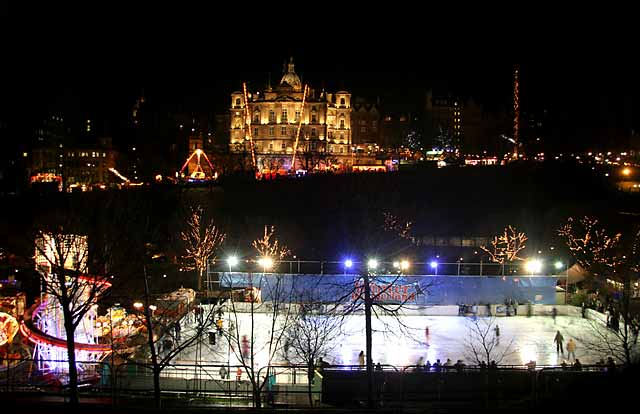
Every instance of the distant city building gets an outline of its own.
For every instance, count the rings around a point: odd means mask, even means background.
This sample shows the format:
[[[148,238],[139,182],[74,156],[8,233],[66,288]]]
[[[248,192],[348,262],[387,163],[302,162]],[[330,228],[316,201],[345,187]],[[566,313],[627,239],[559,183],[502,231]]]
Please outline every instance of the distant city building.
[[[279,84],[274,89],[269,84],[264,91],[248,91],[248,103],[242,91],[232,92],[229,122],[230,152],[237,154],[244,154],[247,162],[251,162],[250,135],[253,140],[256,162],[256,167],[259,172],[276,172],[283,173],[292,169],[296,170],[331,169],[346,170],[351,166],[352,121],[351,93],[344,91],[334,93],[318,92],[309,87],[304,106],[302,106],[304,88],[291,60]],[[297,131],[301,120],[301,124],[296,157],[296,166],[291,166]],[[249,115],[247,120],[246,109]]]
[[[460,150],[463,132],[462,125],[462,105],[460,99],[449,95],[434,96],[432,90],[427,91],[426,108],[426,120],[425,131],[433,148],[451,152],[456,152]]]
[[[59,189],[77,187],[90,188],[94,186],[106,186],[115,181],[109,172],[109,168],[114,168],[118,153],[112,148],[112,141],[110,137],[86,139],[87,134],[92,133],[90,120],[83,121],[81,135],[83,139],[82,143],[75,142],[71,129],[65,126],[64,120],[62,116],[53,115],[46,119],[36,131],[31,157],[30,169],[30,183],[51,183]]]
[[[387,149],[394,149],[405,146],[419,147],[419,142],[412,143],[412,133],[417,133],[419,129],[417,123],[419,119],[413,114],[409,112],[397,113],[385,112],[382,118],[381,127],[380,146]]]
[[[381,130],[380,126],[381,120],[380,106],[379,102],[374,104],[369,103],[361,98],[356,98],[352,108],[351,124],[352,134],[352,140],[353,146],[359,149],[371,146],[380,145]]]
[[[112,147],[112,140],[108,137],[103,137],[98,139],[97,145],[83,147],[67,148],[65,155],[65,167],[63,171],[63,176],[66,188],[83,187],[106,186],[119,180],[108,170],[116,167],[117,153]]]

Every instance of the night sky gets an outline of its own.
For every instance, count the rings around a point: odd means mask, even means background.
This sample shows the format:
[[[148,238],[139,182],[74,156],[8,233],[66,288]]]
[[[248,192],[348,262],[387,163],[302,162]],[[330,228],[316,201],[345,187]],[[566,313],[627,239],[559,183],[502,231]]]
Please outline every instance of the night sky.
[[[284,61],[293,55],[297,72],[314,87],[332,91],[344,89],[373,100],[379,96],[389,107],[406,110],[424,107],[425,90],[448,91],[463,97],[472,97],[489,109],[510,108],[512,103],[512,73],[514,61],[521,64],[521,105],[524,112],[550,111],[556,127],[563,129],[575,140],[579,130],[621,129],[640,130],[640,84],[629,52],[624,51],[632,38],[624,37],[614,42],[611,32],[575,33],[566,30],[559,38],[545,26],[533,34],[522,28],[520,44],[513,44],[513,37],[499,27],[490,25],[480,30],[446,32],[426,21],[425,27],[410,25],[403,31],[394,30],[391,17],[383,30],[372,23],[368,31],[356,26],[342,32],[330,24],[292,36],[290,26],[271,26],[249,19],[242,26],[212,15],[209,24],[173,25],[169,22],[118,14],[118,9],[106,14],[93,9],[86,15],[72,15],[63,20],[47,17],[47,11],[40,11],[38,19],[26,19],[25,25],[2,29],[11,41],[3,54],[5,64],[0,74],[3,86],[0,96],[0,118],[14,128],[18,125],[33,125],[53,111],[115,123],[126,116],[142,89],[148,101],[166,109],[189,112],[220,113],[227,109],[230,92],[240,89],[242,81],[247,81],[252,89],[263,87],[270,71],[273,85],[279,81]],[[175,5],[177,23],[188,23],[179,17],[199,10]],[[276,33],[272,40],[264,41],[265,33]],[[316,27],[312,21],[306,23],[311,29]],[[9,7],[9,13],[20,14]]]

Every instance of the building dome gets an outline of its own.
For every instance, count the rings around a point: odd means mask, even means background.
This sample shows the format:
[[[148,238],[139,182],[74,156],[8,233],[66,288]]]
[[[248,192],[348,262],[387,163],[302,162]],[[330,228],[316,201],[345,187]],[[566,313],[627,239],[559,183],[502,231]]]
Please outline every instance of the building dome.
[[[288,86],[293,87],[294,90],[298,91],[302,90],[302,85],[299,76],[295,73],[293,60],[292,56],[288,65],[287,72],[283,76],[280,82],[280,86]]]

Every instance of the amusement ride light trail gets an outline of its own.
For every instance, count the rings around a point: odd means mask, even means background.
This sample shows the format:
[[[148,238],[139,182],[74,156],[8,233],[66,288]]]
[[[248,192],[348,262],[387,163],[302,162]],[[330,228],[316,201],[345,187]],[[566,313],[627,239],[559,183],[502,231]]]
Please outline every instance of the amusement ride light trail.
[[[42,300],[26,311],[19,330],[28,340],[34,344],[34,359],[38,361],[38,368],[42,370],[46,369],[58,373],[65,371],[68,364],[66,334],[64,328],[64,319],[61,306],[53,295],[43,295]],[[112,351],[111,344],[99,344],[95,326],[97,304],[91,308],[86,314],[76,330],[75,337],[76,360],[80,369],[83,362],[99,362]],[[81,275],[77,277],[84,284],[100,283],[107,288],[111,287],[111,282],[98,280],[94,277]]]
[[[255,174],[257,168],[255,154],[254,146],[251,129],[251,119],[249,110],[248,97],[246,83],[243,83],[243,87],[245,108],[245,116],[247,128],[246,127],[247,132],[247,136],[250,143],[250,147],[252,159],[252,167]]]
[[[293,150],[292,161],[291,165],[290,170],[295,171],[295,162],[300,133],[304,111],[304,107],[306,99],[308,88],[305,84],[301,108],[301,113],[297,130]]]

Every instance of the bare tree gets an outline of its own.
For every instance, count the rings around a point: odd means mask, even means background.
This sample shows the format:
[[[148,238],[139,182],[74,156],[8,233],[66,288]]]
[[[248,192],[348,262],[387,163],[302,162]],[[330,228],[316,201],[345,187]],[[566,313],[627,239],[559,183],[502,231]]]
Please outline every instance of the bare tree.
[[[103,276],[87,273],[88,252],[87,236],[70,234],[65,226],[55,226],[48,230],[38,230],[36,234],[36,265],[42,280],[43,292],[55,300],[49,302],[51,306],[59,306],[62,311],[68,361],[69,387],[69,400],[72,405],[78,405],[78,371],[76,363],[75,335],[78,327],[93,308],[97,301],[110,287],[109,281]]]
[[[605,299],[612,308],[610,332],[602,331],[602,324],[592,323],[594,335],[604,341],[609,353],[627,364],[635,364],[639,362],[638,333],[640,326],[640,319],[638,314],[632,311],[631,300],[633,285],[638,279],[640,256],[640,231],[635,230],[627,234],[619,233],[611,234],[595,218],[585,217],[579,220],[571,218],[558,230],[559,235],[564,238],[566,244],[576,261],[590,273],[590,282],[601,292],[619,292],[619,294],[610,293]],[[592,341],[582,337],[587,345]],[[591,344],[597,348],[603,346]]]
[[[494,360],[498,365],[507,357],[515,352],[514,345],[514,339],[512,336],[504,346],[500,346],[500,336],[496,322],[496,318],[492,316],[487,318],[476,318],[472,317],[467,319],[468,336],[465,339],[465,349],[469,358],[478,364],[484,362],[489,365]]]
[[[491,242],[491,247],[479,246],[482,250],[489,254],[490,260],[500,264],[502,273],[504,274],[504,265],[511,262],[525,260],[519,256],[520,252],[525,249],[528,238],[523,232],[517,232],[516,228],[510,225],[505,228],[503,234],[495,237]]]
[[[410,305],[417,303],[418,296],[426,294],[433,284],[433,281],[416,280],[412,283],[407,283],[402,273],[390,274],[377,267],[368,266],[355,277],[353,285],[344,287],[347,293],[336,300],[334,306],[342,306],[341,311],[344,317],[356,314],[365,313],[365,326],[366,348],[365,352],[368,383],[367,390],[367,404],[371,409],[374,405],[374,377],[372,353],[373,347],[373,334],[372,317],[376,317],[383,325],[382,334],[387,335],[399,335],[414,340],[415,329],[405,324],[402,318],[405,309]],[[387,322],[389,318],[393,323]]]
[[[198,291],[202,291],[202,284],[203,276],[207,268],[207,264],[209,260],[215,260],[215,253],[225,240],[225,233],[222,232],[214,225],[212,220],[205,222],[203,215],[203,208],[199,206],[191,207],[190,214],[186,221],[186,229],[181,232],[180,236],[185,245],[186,254],[182,257],[192,265],[191,269],[195,269],[198,277],[197,282],[197,287]]]
[[[309,404],[313,406],[312,383],[317,359],[329,355],[336,342],[343,334],[342,328],[344,321],[344,316],[337,313],[335,306],[325,306],[320,301],[313,286],[309,286],[301,295],[296,297],[299,306],[292,317],[292,321],[285,331],[284,346],[284,355],[286,360],[306,365],[308,370],[308,389]]]
[[[140,358],[144,361],[143,365],[147,366],[146,361],[150,361],[150,366],[153,376],[154,400],[157,409],[161,407],[161,393],[160,376],[163,370],[170,366],[177,357],[199,344],[207,332],[212,329],[216,308],[212,305],[205,314],[200,305],[195,308],[200,312],[195,313],[194,320],[183,333],[181,327],[184,322],[184,317],[190,313],[194,308],[195,302],[195,291],[188,289],[184,289],[153,299],[149,292],[149,280],[145,270],[145,292],[143,302],[133,303],[138,312],[134,313],[137,319],[145,328],[137,336],[133,336],[129,342],[134,346],[135,352],[131,352],[131,347],[127,347],[127,355],[122,355],[129,361],[135,361]],[[141,339],[145,337],[146,345]]]
[[[395,233],[399,237],[408,241],[414,245],[418,245],[418,240],[412,233],[412,227],[413,223],[411,221],[405,220],[389,212],[383,213],[384,221],[384,229],[391,232]]]
[[[288,248],[280,243],[275,236],[275,228],[265,226],[263,238],[254,240],[252,244],[259,258],[255,262],[261,266],[263,271],[257,275],[252,273],[243,284],[244,293],[240,302],[232,293],[227,307],[233,326],[229,326],[224,334],[235,357],[239,362],[251,383],[254,407],[261,407],[262,403],[261,397],[263,389],[267,386],[270,372],[276,357],[280,354],[286,331],[293,318],[292,287],[287,285],[281,275],[266,275],[266,271],[276,264],[276,259],[282,260],[290,253]],[[257,343],[259,319],[267,319],[269,327],[262,345]],[[231,278],[225,282],[233,290],[238,287]],[[256,359],[257,355],[261,355],[262,366],[258,368]],[[262,294],[269,298],[268,303],[262,300]],[[249,335],[241,333],[249,330]],[[259,332],[263,338],[265,332]],[[241,317],[246,315],[249,319]]]

